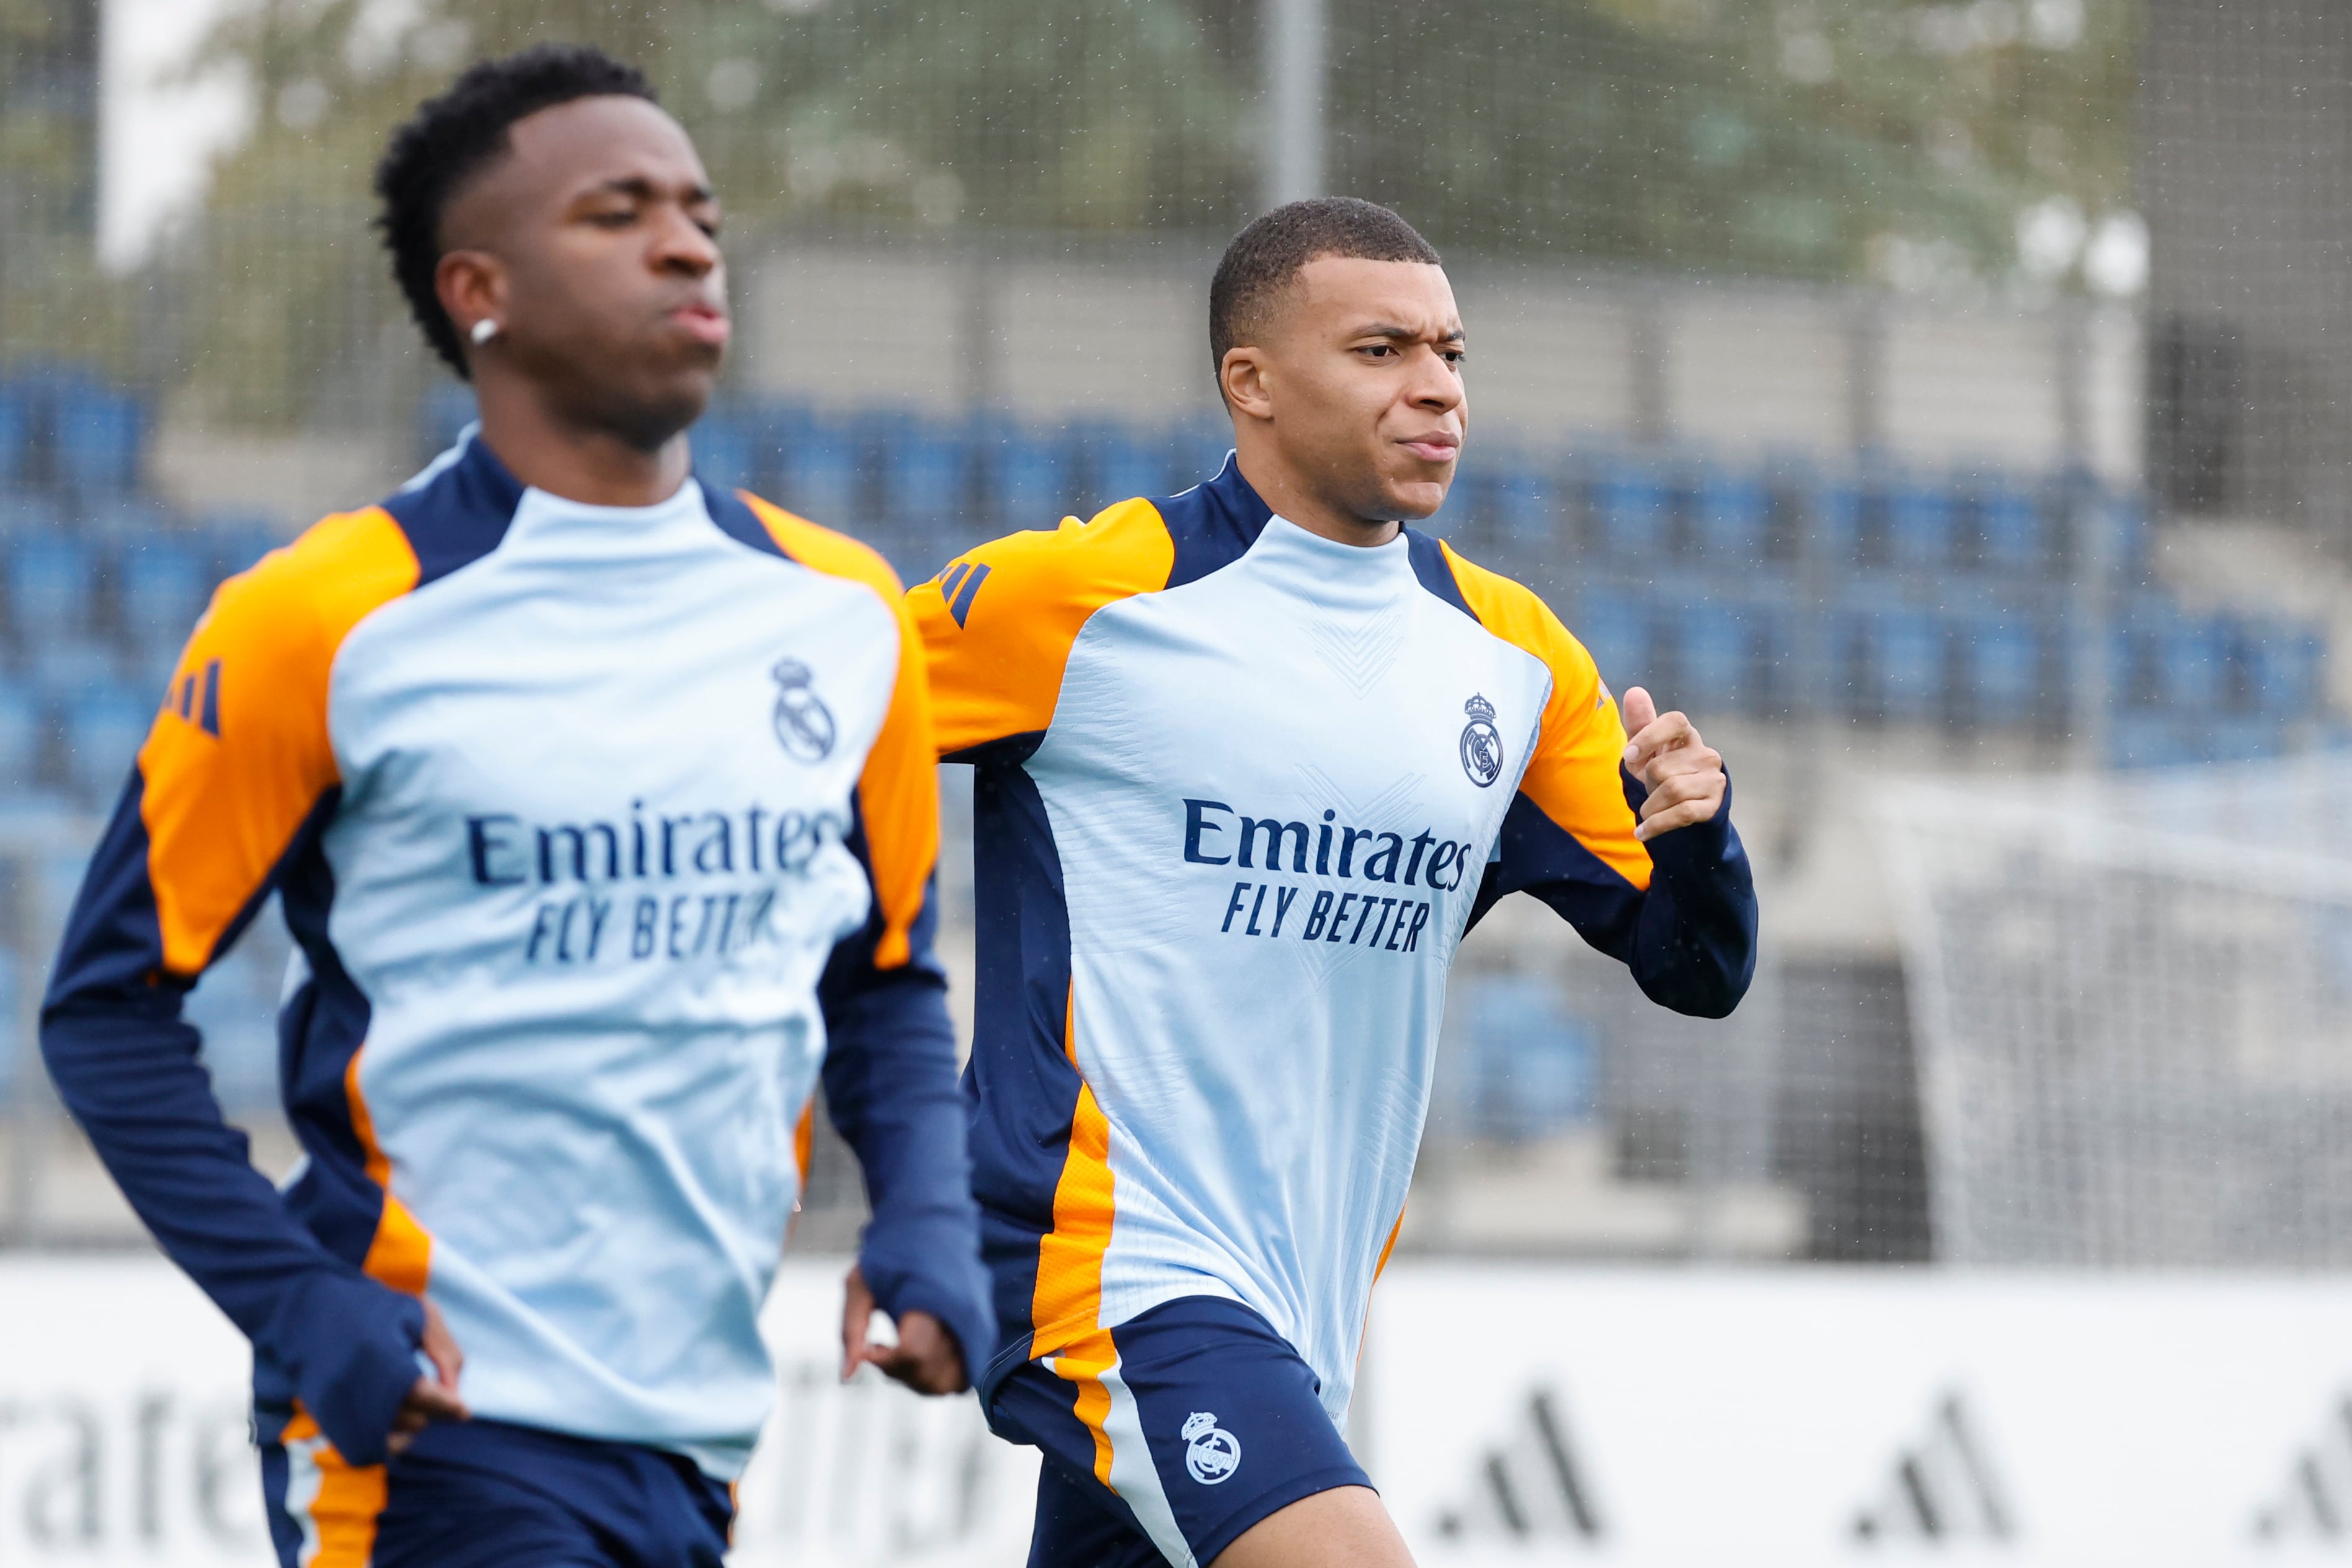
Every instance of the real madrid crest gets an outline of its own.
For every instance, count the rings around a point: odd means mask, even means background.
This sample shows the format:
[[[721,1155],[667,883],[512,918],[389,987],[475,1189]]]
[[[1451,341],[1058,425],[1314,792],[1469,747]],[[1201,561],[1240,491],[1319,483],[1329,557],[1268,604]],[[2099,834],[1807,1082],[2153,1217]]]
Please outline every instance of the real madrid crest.
[[[1480,789],[1490,787],[1501,775],[1504,765],[1503,746],[1495,724],[1496,709],[1483,695],[1474,695],[1464,706],[1469,719],[1460,735],[1459,748],[1462,764],[1468,778]]]
[[[1211,1412],[1192,1412],[1180,1431],[1187,1444],[1186,1467],[1192,1479],[1202,1485],[1217,1485],[1229,1479],[1237,1469],[1242,1454],[1238,1439],[1217,1424],[1217,1417]]]
[[[787,754],[803,762],[814,763],[824,760],[831,752],[836,738],[836,724],[829,709],[812,689],[813,672],[797,659],[782,658],[770,671],[778,686],[772,719],[777,738]]]

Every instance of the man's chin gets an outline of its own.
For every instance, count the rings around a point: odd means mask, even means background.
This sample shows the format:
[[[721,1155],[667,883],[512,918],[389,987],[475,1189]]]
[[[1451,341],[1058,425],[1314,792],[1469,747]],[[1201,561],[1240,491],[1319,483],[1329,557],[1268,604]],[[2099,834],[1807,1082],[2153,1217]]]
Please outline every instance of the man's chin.
[[[606,422],[616,435],[642,451],[654,452],[699,420],[709,404],[715,387],[715,375],[698,372],[635,389],[636,394],[622,405],[608,406]]]
[[[1436,514],[1443,506],[1450,486],[1447,482],[1420,481],[1388,485],[1386,516],[1402,522],[1420,522]]]

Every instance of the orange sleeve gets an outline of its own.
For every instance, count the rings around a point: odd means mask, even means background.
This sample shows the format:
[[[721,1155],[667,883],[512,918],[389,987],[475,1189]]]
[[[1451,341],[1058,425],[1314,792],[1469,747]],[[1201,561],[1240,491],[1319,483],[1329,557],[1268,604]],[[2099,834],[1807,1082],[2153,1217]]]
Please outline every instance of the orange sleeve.
[[[1517,582],[1479,567],[1444,548],[1458,589],[1479,621],[1495,634],[1542,661],[1551,673],[1552,689],[1541,718],[1538,739],[1521,780],[1520,792],[1552,821],[1637,889],[1647,889],[1654,870],[1650,852],[1634,835],[1637,820],[1625,797],[1620,772],[1628,738],[1613,695],[1602,680],[1591,655],[1537,594]]]
[[[863,583],[875,591],[896,619],[900,641],[891,706],[868,753],[858,787],[873,892],[884,921],[873,958],[876,968],[902,967],[911,957],[910,932],[921,911],[939,853],[939,807],[931,706],[920,639],[896,574],[883,558],[866,545],[818,526],[746,493],[742,497],[785,555],[809,569]]]
[[[148,865],[166,971],[191,978],[211,963],[222,940],[268,880],[309,815],[340,779],[328,730],[329,673],[344,637],[367,613],[414,588],[419,565],[404,532],[386,512],[371,509],[330,517],[219,588],[183,653],[163,706],[138,756]]]
[[[961,555],[936,578],[914,588],[906,597],[926,653],[940,756],[956,760],[989,744],[1040,734],[1051,724],[1070,649],[1087,621],[1105,604],[1164,587],[1174,562],[1174,547],[1162,518],[1148,500],[1134,499],[1109,507],[1085,525],[1067,517],[1058,529],[1009,535]]]

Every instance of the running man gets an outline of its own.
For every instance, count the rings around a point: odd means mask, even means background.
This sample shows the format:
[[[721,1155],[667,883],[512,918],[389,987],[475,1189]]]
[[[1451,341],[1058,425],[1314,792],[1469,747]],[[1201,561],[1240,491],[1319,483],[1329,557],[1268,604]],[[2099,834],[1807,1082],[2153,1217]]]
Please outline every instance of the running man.
[[[715,201],[693,145],[635,72],[588,49],[544,47],[472,68],[396,132],[376,176],[394,273],[430,344],[479,392],[479,432],[383,504],[329,517],[222,588],[194,634],[75,907],[44,1010],[42,1047],[64,1097],[158,1241],[252,1340],[268,1517],[285,1565],[718,1565],[774,1378],[757,1323],[802,1183],[816,1083],[864,1168],[875,1212],[847,1291],[844,1354],[928,1393],[955,1392],[993,1342],[929,898],[937,835],[933,743],[919,650],[887,566],[864,548],[751,497],[704,489],[691,476],[687,432],[709,401],[730,331]],[[280,1028],[284,1104],[307,1157],[280,1190],[256,1173],[213,1098],[181,1001],[274,892],[299,948]],[[876,1305],[897,1318],[895,1349],[865,1342]]]
[[[1720,761],[1687,720],[1630,689],[1623,723],[1591,658],[1535,594],[1400,524],[1439,509],[1466,428],[1461,321],[1436,252],[1396,214],[1360,201],[1312,200],[1275,210],[1233,241],[1211,288],[1210,341],[1237,450],[1215,478],[1168,500],[1136,500],[976,549],[909,595],[927,646],[942,755],[974,763],[980,991],[970,1077],[975,1187],[1005,1343],[979,1380],[995,1429],[1045,1451],[1031,1563],[1058,1568],[1218,1563],[1223,1568],[1405,1564],[1407,1551],[1341,1437],[1371,1287],[1397,1232],[1424,1119],[1447,970],[1464,930],[1506,894],[1538,895],[1671,1009],[1717,1018],[1733,1010],[1751,978],[1758,910]]]

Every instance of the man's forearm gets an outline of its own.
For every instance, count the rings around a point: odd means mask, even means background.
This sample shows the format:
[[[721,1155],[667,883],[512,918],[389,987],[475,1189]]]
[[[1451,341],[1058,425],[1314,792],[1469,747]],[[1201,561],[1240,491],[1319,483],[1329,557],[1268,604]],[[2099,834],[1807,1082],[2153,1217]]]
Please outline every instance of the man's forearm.
[[[43,1053],[62,1098],[134,1209],[165,1251],[257,1345],[286,1368],[328,1437],[354,1463],[375,1462],[400,1401],[416,1376],[413,1353],[422,1332],[422,1308],[330,1253],[289,1213],[278,1191],[250,1164],[246,1135],[226,1123],[198,1056],[199,1037],[164,997],[53,1006],[43,1017]]]
[[[1635,926],[1628,965],[1645,994],[1663,1006],[1693,1017],[1727,1017],[1745,995],[1754,972],[1759,913],[1749,861],[1730,818],[1727,798],[1714,820],[1677,829],[1650,841],[1654,871]]]
[[[864,1170],[873,1215],[861,1245],[861,1266],[879,1304],[894,1315],[915,1310],[929,1312],[954,1332],[972,1373],[994,1352],[994,1328],[977,1249],[977,1209],[971,1196],[964,1103],[957,1083],[954,1040],[939,977],[911,966],[865,977],[859,985],[833,991],[826,1009],[829,1040],[824,1079],[831,1115]]]

